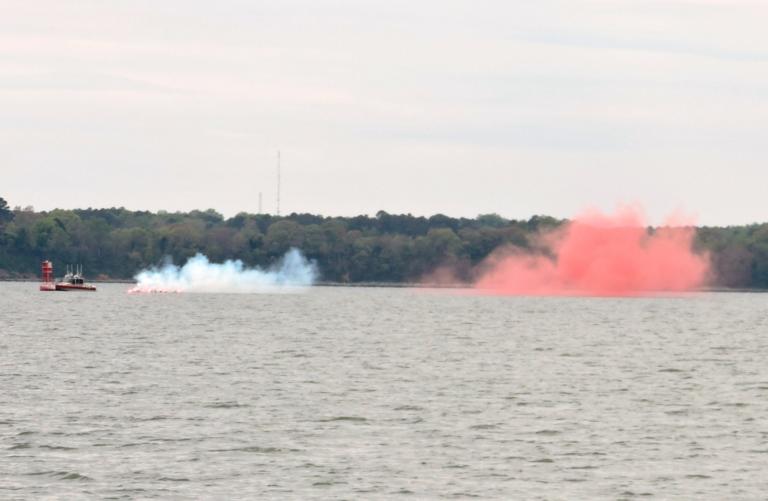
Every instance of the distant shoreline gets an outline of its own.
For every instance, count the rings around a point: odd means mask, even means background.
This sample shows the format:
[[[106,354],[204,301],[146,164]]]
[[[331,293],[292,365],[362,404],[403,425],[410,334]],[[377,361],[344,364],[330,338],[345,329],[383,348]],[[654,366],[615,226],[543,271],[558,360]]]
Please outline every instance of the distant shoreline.
[[[332,287],[375,288],[438,288],[453,289],[468,288],[467,284],[430,284],[408,283],[366,282],[350,283],[328,282],[318,282],[312,285],[314,287]],[[134,280],[126,279],[88,279],[88,283],[98,283],[107,284],[111,283],[118,284],[125,284],[134,285],[138,283]],[[0,278],[0,282],[40,283],[40,278]]]
[[[321,281],[312,285],[312,287],[337,287],[360,288],[403,288],[426,289],[463,289],[472,288],[465,284],[444,284],[412,283],[408,282],[400,283],[376,282],[368,282],[346,283]],[[768,293],[768,289],[748,288],[739,288],[712,287],[686,292],[725,293]],[[101,280],[87,280],[92,283],[109,284],[118,284],[135,285],[137,281],[126,279],[113,279]],[[0,278],[0,282],[36,283],[40,281],[38,278]]]
[[[113,283],[130,284],[134,284],[137,282],[135,280],[125,279],[88,279],[87,282],[94,283]],[[0,278],[0,282],[16,282],[31,283],[40,282],[40,278]]]
[[[38,278],[41,259],[50,259],[59,266],[71,261],[86,264],[88,276],[95,282],[131,283],[137,270],[152,270],[175,261],[181,263],[199,254],[213,264],[242,263],[243,268],[266,272],[280,267],[286,255],[294,249],[303,253],[307,264],[314,262],[324,282],[319,285],[362,287],[426,287],[412,282],[424,277],[428,280],[470,281],[479,273],[486,273],[496,258],[507,253],[553,258],[555,249],[542,249],[542,236],[567,231],[569,221],[536,214],[527,219],[509,219],[494,213],[468,218],[435,214],[428,217],[378,211],[376,215],[338,216],[293,213],[283,216],[242,212],[228,219],[214,210],[167,213],[114,208],[39,211],[6,209],[0,219],[0,277],[5,280]],[[704,269],[703,259],[708,259],[708,276],[717,277],[713,290],[768,290],[768,223],[726,227],[677,227],[686,244],[677,250]],[[651,239],[664,227],[649,227],[635,237]],[[699,277],[677,283],[699,283]]]

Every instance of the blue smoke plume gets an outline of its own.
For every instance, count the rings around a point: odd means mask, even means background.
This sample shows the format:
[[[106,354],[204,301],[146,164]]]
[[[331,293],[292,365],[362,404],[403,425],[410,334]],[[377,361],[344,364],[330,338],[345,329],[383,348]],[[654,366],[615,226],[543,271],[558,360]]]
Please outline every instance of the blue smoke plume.
[[[133,293],[152,292],[240,293],[285,292],[300,290],[312,285],[318,279],[318,272],[316,264],[307,260],[298,249],[292,248],[285,254],[281,260],[268,269],[248,268],[239,260],[228,260],[223,263],[211,263],[205,255],[199,253],[190,259],[181,267],[170,263],[160,267],[155,267],[141,271],[135,277],[138,284],[129,291]]]

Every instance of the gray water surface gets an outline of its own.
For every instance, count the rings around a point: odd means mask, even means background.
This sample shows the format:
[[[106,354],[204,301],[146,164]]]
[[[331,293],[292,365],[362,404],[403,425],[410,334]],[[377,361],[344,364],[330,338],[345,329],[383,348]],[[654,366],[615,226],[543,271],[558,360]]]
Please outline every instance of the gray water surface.
[[[304,294],[209,295],[126,295],[124,285],[102,285],[97,293],[39,293],[35,284],[0,283],[0,498],[7,499],[183,499],[631,499],[766,499],[768,493],[768,295],[714,293],[671,298],[546,298],[494,297],[402,289],[315,288]]]

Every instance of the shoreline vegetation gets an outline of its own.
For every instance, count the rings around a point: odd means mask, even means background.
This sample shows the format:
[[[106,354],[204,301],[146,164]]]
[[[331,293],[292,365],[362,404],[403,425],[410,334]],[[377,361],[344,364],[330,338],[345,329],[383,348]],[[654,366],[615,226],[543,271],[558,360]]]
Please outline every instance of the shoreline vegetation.
[[[485,214],[472,218],[455,218],[439,214],[428,217],[378,212],[375,216],[333,217],[295,213],[280,217],[267,214],[240,213],[227,219],[214,210],[179,212],[133,211],[121,208],[36,211],[31,207],[11,207],[0,197],[0,280],[38,280],[40,261],[51,259],[58,275],[66,264],[83,264],[89,281],[132,283],[136,272],[171,261],[179,265],[200,251],[214,263],[236,258],[249,267],[270,268],[292,247],[300,249],[307,258],[316,262],[320,273],[320,285],[335,286],[410,287],[440,286],[450,288],[473,282],[484,260],[499,247],[535,252],[538,236],[568,222],[539,214],[524,220],[508,219],[496,214]],[[695,228],[694,251],[709,253],[712,275],[706,290],[736,290],[755,291],[768,289],[768,223],[737,226]]]
[[[405,282],[401,283],[387,282],[368,282],[348,283],[320,281],[307,287],[354,288],[402,288],[425,289],[473,289],[470,284],[452,283],[431,283]],[[660,295],[671,294],[720,293],[768,293],[768,289],[759,288],[701,287],[703,288],[685,292],[671,292],[659,291]],[[138,284],[134,279],[99,279],[91,280],[87,281],[100,284],[133,285]],[[0,278],[0,282],[17,283],[38,283],[40,278]],[[586,297],[582,295],[575,295],[561,294],[552,297]],[[625,296],[605,296],[616,299]],[[526,294],[515,294],[521,296],[526,296]],[[484,289],[474,289],[481,292]],[[641,297],[649,294],[640,294]]]

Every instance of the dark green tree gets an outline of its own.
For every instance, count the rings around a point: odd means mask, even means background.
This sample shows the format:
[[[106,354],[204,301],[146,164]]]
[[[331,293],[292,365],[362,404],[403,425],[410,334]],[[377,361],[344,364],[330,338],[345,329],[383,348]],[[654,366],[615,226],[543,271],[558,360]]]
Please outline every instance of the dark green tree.
[[[14,218],[14,213],[10,209],[7,202],[4,198],[0,197],[0,230],[2,230],[4,226]]]

